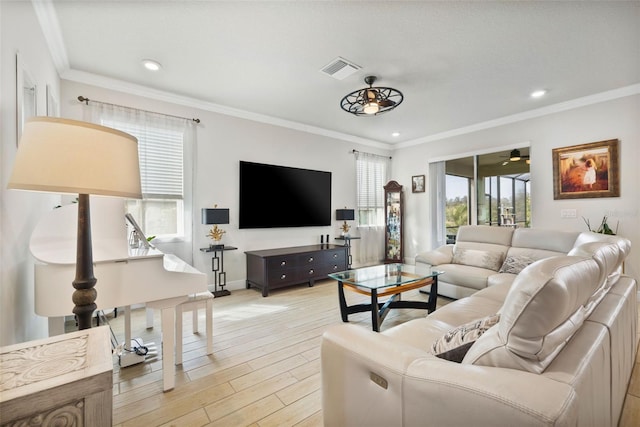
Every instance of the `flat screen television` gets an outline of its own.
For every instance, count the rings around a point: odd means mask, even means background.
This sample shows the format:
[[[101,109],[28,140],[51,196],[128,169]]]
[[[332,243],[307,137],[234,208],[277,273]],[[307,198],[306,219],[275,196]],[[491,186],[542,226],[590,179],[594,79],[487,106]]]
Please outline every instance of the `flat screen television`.
[[[239,229],[319,226],[327,226],[331,224],[331,172],[313,170],[265,164],[240,161],[239,176]]]

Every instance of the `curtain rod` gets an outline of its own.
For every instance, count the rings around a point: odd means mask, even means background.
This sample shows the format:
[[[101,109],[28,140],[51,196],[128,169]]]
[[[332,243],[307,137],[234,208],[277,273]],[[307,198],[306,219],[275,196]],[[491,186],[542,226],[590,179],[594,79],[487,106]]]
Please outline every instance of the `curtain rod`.
[[[390,156],[385,156],[372,153],[362,152],[362,153],[378,157],[392,159],[392,157]],[[353,154],[357,153],[361,153],[360,151],[353,149],[352,152]]]
[[[100,104],[113,106],[133,109],[150,113],[163,115],[169,117],[177,118],[186,120],[190,120],[196,123],[201,123],[200,119],[196,118],[189,118],[161,113],[151,111],[147,110],[138,109],[121,105],[104,102],[100,101],[92,100],[81,95],[77,98],[79,102],[84,102],[87,106],[89,102],[101,103]]]

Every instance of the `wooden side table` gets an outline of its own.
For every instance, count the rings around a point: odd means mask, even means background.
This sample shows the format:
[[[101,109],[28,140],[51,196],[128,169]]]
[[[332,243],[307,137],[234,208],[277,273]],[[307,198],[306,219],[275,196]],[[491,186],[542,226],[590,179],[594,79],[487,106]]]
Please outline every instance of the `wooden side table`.
[[[103,326],[0,348],[0,425],[36,425],[41,426],[66,425],[108,427],[112,425],[113,364],[108,326]]]

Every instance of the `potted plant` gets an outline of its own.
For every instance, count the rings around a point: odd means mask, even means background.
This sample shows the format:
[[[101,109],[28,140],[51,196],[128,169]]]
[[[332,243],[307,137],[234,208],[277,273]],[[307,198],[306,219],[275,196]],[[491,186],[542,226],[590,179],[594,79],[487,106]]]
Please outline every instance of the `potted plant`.
[[[589,231],[602,234],[611,235],[616,235],[618,230],[619,222],[616,225],[615,231],[611,229],[608,223],[608,218],[605,214],[598,228],[594,229],[591,228],[589,220],[583,217],[582,217],[586,224]]]

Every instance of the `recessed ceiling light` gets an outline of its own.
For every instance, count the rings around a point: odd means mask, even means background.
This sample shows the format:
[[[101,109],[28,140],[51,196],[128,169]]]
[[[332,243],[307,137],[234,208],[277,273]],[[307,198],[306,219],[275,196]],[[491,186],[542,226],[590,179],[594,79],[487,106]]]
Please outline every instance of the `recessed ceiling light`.
[[[149,59],[145,59],[141,61],[143,65],[147,70],[154,71],[159,71],[162,67],[160,63],[156,61]]]
[[[393,137],[397,137],[400,136],[400,133],[398,132],[394,132],[391,134]]]
[[[547,91],[543,89],[541,90],[537,90],[533,92],[532,92],[530,96],[533,98],[539,98],[545,95],[547,92]]]

